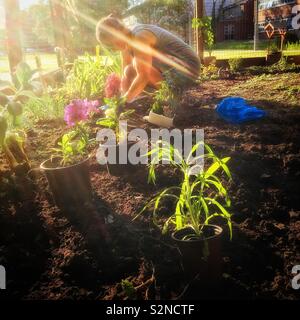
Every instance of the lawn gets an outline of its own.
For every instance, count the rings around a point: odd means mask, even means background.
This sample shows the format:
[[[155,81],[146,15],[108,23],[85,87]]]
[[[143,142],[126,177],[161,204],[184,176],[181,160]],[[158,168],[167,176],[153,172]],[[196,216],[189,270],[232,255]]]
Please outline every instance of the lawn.
[[[56,55],[54,54],[48,53],[50,54],[42,53],[38,53],[36,54],[26,54],[25,56],[25,60],[32,68],[36,68],[35,57],[36,55],[40,57],[41,59],[42,65],[45,70],[52,70],[56,68],[57,68],[57,64]],[[9,70],[8,60],[7,56],[0,56],[0,72],[6,73],[10,71]]]
[[[212,56],[216,56],[217,59],[223,59],[242,58],[246,58],[265,57],[266,55],[266,50],[255,50],[257,51],[251,50],[231,49],[217,49],[212,51]],[[300,54],[300,50],[285,50],[284,53],[285,56],[299,55]],[[205,52],[205,56],[207,56],[210,54],[207,52]]]
[[[243,58],[262,57],[266,55],[266,50],[260,50],[254,51],[250,49],[238,49],[240,48],[234,49],[225,48],[223,49],[217,49],[212,52],[212,55],[217,57],[217,59]],[[40,57],[42,62],[42,66],[45,71],[49,71],[57,68],[57,62],[55,54],[37,53],[36,55]],[[8,73],[9,69],[8,60],[6,56],[0,56],[0,73]],[[25,60],[32,68],[36,68],[35,58],[35,54],[25,54]],[[300,50],[295,49],[291,50],[284,51],[284,54],[288,56],[291,55],[296,55],[300,54]],[[205,55],[206,56],[210,55],[206,50]],[[221,45],[217,46],[221,48]]]

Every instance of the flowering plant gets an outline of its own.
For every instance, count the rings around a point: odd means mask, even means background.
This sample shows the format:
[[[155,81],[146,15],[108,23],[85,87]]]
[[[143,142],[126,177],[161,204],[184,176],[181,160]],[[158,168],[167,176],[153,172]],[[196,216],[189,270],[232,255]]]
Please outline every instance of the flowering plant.
[[[116,133],[117,139],[120,140],[119,131],[118,132],[120,120],[124,120],[124,119],[135,111],[131,110],[123,111],[126,100],[121,96],[121,90],[120,88],[121,84],[121,80],[119,76],[113,73],[113,74],[109,75],[106,81],[104,103],[105,101],[105,117],[98,120],[97,124],[106,127],[113,129]]]
[[[86,124],[85,122],[94,114],[99,112],[99,109],[97,108],[99,105],[98,101],[89,101],[87,99],[83,100],[73,100],[70,104],[65,107],[65,112],[64,119],[69,128],[73,129],[63,135],[62,139],[58,144],[59,147],[54,149],[56,157],[62,158],[61,164],[64,165],[70,164],[74,162],[79,158],[87,154],[87,148],[89,144],[92,140],[90,139]]]
[[[69,127],[73,127],[75,126],[82,121],[87,121],[93,113],[94,114],[99,113],[99,109],[96,107],[100,106],[98,101],[88,101],[87,99],[83,100],[76,99],[78,100],[72,100],[70,104],[65,107],[65,112],[64,119],[68,126]]]
[[[119,76],[117,74],[113,73],[107,77],[105,88],[105,94],[106,98],[111,98],[120,96],[121,92],[120,87],[121,89],[121,80]]]

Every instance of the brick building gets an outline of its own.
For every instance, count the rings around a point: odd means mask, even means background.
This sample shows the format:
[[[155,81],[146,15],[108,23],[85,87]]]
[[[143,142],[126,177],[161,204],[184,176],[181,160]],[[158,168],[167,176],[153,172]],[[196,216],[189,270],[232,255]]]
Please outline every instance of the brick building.
[[[233,0],[229,1],[226,1],[226,3],[222,9],[220,15],[219,20],[217,24],[216,37],[217,42],[228,40],[246,40],[253,39],[254,35],[254,0]]]
[[[292,27],[292,19],[296,14],[291,11],[297,4],[300,5],[300,0],[259,0],[258,9],[259,9],[258,13],[258,17],[259,29],[261,37],[264,38],[265,36],[264,27],[269,21],[273,24],[275,28],[282,27],[287,28],[291,33],[296,32]]]

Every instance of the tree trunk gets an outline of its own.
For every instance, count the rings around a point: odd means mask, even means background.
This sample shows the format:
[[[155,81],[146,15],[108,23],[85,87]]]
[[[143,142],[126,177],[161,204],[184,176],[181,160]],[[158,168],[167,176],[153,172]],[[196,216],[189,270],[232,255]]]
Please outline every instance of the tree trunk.
[[[19,0],[4,0],[5,15],[6,21],[7,46],[9,65],[12,78],[17,65],[21,62],[23,57],[22,50],[20,34],[21,25],[21,21],[19,4]]]
[[[53,0],[49,0],[51,10],[51,14],[53,23],[54,31],[55,45],[63,49],[67,48],[67,27],[65,24],[66,19],[65,15],[65,11],[63,5],[61,5],[61,1]]]

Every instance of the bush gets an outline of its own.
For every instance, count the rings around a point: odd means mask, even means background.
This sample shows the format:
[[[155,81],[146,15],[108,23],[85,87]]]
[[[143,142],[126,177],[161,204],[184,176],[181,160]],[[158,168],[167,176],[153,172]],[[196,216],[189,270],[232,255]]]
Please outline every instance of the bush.
[[[219,78],[219,73],[218,75],[219,68],[214,65],[215,64],[211,64],[207,66],[201,66],[201,76],[200,74],[201,80],[214,80]]]
[[[230,68],[231,71],[234,72],[240,71],[242,67],[243,63],[243,59],[241,58],[231,58],[233,59],[229,59],[228,61]]]
[[[270,54],[274,54],[279,52],[279,49],[277,45],[278,44],[272,43],[270,47],[269,48],[269,52]]]

